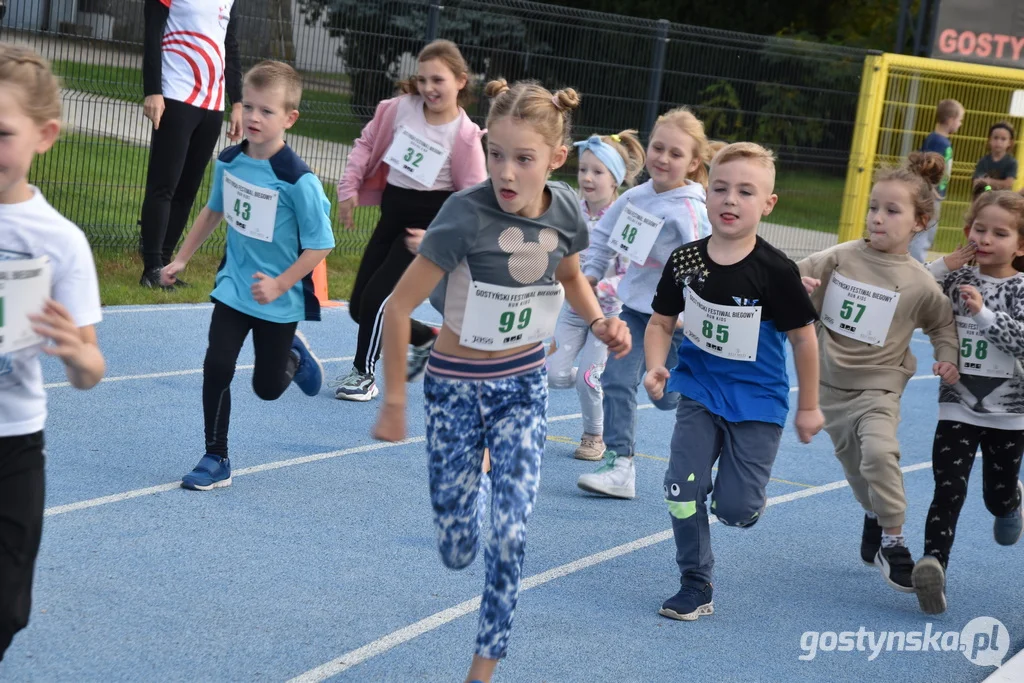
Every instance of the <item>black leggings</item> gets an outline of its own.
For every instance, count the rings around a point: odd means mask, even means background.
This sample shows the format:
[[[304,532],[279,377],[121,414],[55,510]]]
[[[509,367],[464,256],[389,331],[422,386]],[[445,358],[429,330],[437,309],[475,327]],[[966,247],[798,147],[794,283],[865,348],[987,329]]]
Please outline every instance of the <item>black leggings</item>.
[[[231,406],[230,387],[239,353],[246,337],[252,331],[255,360],[252,380],[253,390],[259,398],[269,401],[279,398],[291,382],[297,367],[297,360],[290,350],[298,323],[274,323],[248,315],[216,301],[209,331],[209,344],[204,362],[203,395],[206,447],[206,453],[227,457],[227,440]]]
[[[1009,431],[983,428],[959,422],[944,420],[938,422],[933,447],[933,472],[935,483],[935,493],[928,514],[925,530],[925,553],[936,557],[943,566],[947,566],[957,523],[967,493],[968,481],[979,444],[982,450],[983,500],[988,511],[995,516],[1006,516],[1021,506],[1017,483],[1024,451],[1024,431]]]
[[[383,313],[385,301],[415,256],[405,245],[406,228],[427,228],[451,193],[447,191],[419,191],[396,187],[388,184],[383,193],[380,219],[366,247],[358,270],[350,300],[350,315],[359,326],[357,348],[353,366],[361,372],[373,374],[382,348]],[[412,320],[412,344],[419,346],[433,338],[433,331],[427,326]]]
[[[7,437],[0,437],[0,662],[16,634],[28,625],[30,615],[34,569],[40,544],[44,509],[44,439],[42,431],[30,435]]]
[[[222,111],[204,109],[166,98],[159,129],[153,129],[147,175],[146,190],[141,212],[141,251],[146,271],[159,268],[169,263],[186,224],[208,163],[211,158],[221,131],[224,115]]]

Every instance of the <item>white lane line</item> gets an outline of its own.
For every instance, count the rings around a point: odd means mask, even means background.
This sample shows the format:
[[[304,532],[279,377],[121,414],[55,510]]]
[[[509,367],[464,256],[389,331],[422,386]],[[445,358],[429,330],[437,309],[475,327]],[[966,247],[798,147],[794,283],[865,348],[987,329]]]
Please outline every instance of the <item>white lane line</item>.
[[[481,596],[477,596],[391,633],[291,679],[287,683],[319,683],[422,635],[478,610],[481,602]],[[526,591],[591,567],[671,539],[674,533],[669,529],[587,556],[528,577],[521,583],[521,591]],[[845,479],[819,486],[769,498],[767,502],[768,506],[778,505],[836,490],[850,486]],[[930,468],[930,461],[901,468],[904,473]],[[718,518],[710,517],[709,523],[716,523]]]
[[[178,305],[168,304],[166,305],[158,305],[138,307],[113,307],[103,306],[102,311],[104,316],[111,315],[145,313],[155,312],[159,313],[173,311],[208,311],[213,308],[213,304],[186,304]],[[346,310],[348,305],[348,301],[337,301],[341,306],[325,307],[321,307],[321,312],[329,312],[335,310]]]
[[[190,369],[132,375],[105,377],[100,383],[105,383],[163,378],[194,375],[203,373],[203,368]],[[68,382],[56,382],[43,385],[45,389],[67,388],[72,385]],[[321,359],[322,364],[353,360],[354,356],[347,356],[345,357],[340,357]],[[255,365],[238,365],[235,370],[252,370]]]

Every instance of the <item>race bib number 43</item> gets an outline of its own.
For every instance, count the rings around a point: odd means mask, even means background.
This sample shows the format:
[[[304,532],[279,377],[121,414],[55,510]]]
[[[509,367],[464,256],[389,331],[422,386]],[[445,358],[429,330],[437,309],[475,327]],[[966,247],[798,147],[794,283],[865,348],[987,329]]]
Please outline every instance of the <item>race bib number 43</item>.
[[[564,290],[560,284],[523,288],[506,287],[476,282],[472,282],[468,294],[460,342],[465,347],[483,350],[503,350],[545,340],[553,334],[564,298]]]
[[[609,247],[640,265],[644,265],[664,223],[664,219],[649,213],[631,204],[627,203],[611,232],[608,243]]]
[[[993,345],[979,332],[978,327],[973,318],[966,316],[956,316],[956,321],[960,342],[960,358],[959,367],[961,373],[972,375],[997,378],[1010,378],[1014,376],[1016,361],[1012,356],[1002,351]]]
[[[418,183],[428,188],[432,188],[448,156],[448,151],[402,127],[396,134],[392,143],[383,160],[393,169],[402,173]]]
[[[225,171],[223,178],[223,187],[224,217],[227,224],[242,235],[265,242],[273,241],[279,193],[244,181]]]
[[[28,315],[42,312],[46,299],[50,296],[51,282],[51,269],[47,256],[36,259],[22,260],[0,261],[0,354],[4,354],[42,343],[44,339],[33,332]]]
[[[834,271],[827,287],[822,307],[821,320],[826,327],[834,332],[865,343],[880,346],[884,344],[900,298],[899,293],[859,282],[845,277]]]
[[[761,319],[761,306],[724,306],[708,303],[695,294],[692,289],[687,288],[685,310],[683,317],[684,335],[696,346],[709,354],[728,359],[749,362],[756,361]]]

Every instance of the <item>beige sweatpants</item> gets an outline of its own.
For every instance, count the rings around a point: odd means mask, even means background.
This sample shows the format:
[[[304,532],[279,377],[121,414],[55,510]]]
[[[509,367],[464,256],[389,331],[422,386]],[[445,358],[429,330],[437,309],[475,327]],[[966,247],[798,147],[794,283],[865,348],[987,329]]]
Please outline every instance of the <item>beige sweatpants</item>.
[[[825,429],[833,441],[836,456],[842,465],[854,495],[866,511],[876,513],[880,526],[888,528],[901,526],[905,521],[906,501],[902,471],[899,464],[900,454],[897,430],[900,418],[900,394],[882,390],[847,390],[821,385],[820,406],[825,418]]]

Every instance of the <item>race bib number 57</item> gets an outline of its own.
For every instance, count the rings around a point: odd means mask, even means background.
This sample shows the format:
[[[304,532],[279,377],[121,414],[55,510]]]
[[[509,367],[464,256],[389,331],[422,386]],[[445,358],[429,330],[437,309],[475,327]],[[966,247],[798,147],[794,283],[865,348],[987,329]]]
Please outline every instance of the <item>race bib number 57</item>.
[[[22,260],[0,261],[0,354],[8,353],[41,343],[44,339],[32,331],[28,315],[40,313],[50,293],[51,283],[51,269],[47,256],[36,259]]]
[[[900,298],[899,293],[859,282],[843,276],[834,271],[827,287],[822,307],[821,320],[826,327],[834,332],[865,343],[880,346],[884,344]]]

